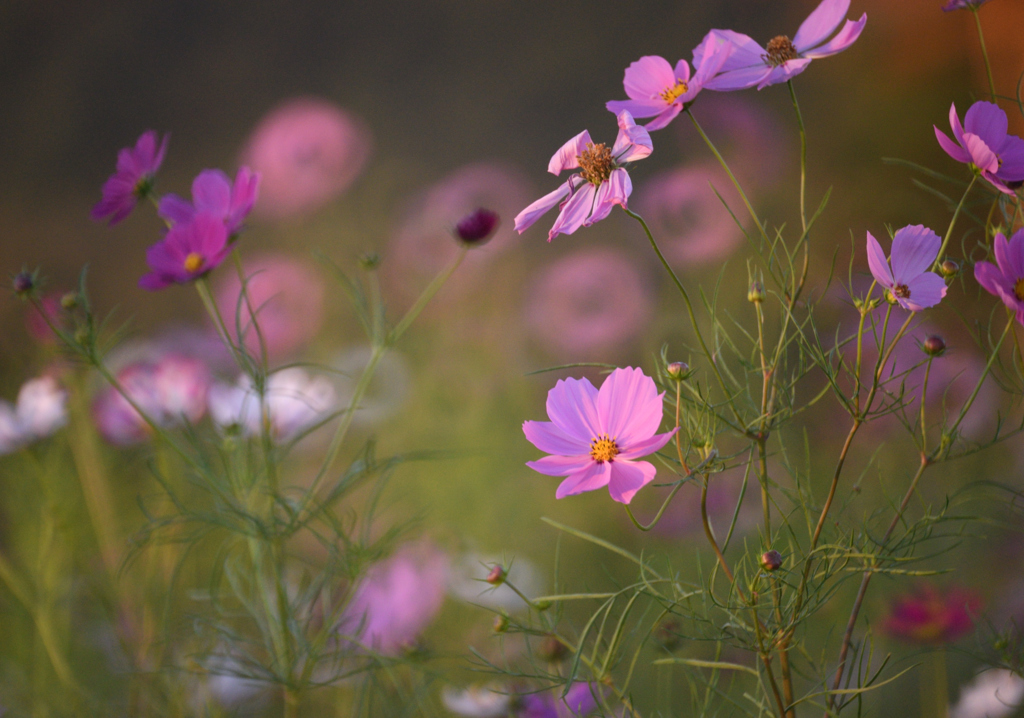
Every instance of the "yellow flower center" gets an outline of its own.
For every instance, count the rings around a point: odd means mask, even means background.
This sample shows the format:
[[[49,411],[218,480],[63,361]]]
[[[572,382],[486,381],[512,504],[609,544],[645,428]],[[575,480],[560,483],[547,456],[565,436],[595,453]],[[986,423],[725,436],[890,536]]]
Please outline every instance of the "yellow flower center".
[[[894,285],[893,293],[896,297],[905,299],[910,298],[911,294],[910,290],[907,286],[902,284]]]
[[[1024,301],[1024,278],[1019,278],[1014,285],[1014,294],[1019,301]]]
[[[672,87],[660,93],[660,95],[667,103],[673,103],[677,98],[686,93],[689,89],[687,83],[680,79],[676,79],[676,84]]]
[[[614,167],[614,163],[610,149],[604,143],[587,143],[585,150],[577,156],[577,161],[580,167],[582,177],[587,181],[595,185],[599,185],[608,180]]]
[[[611,461],[621,452],[616,442],[604,434],[592,440],[590,455],[596,462],[601,463],[607,461]]]
[[[762,55],[763,60],[772,67],[777,67],[789,60],[795,59],[799,56],[795,47],[788,37],[784,35],[780,35],[769,41],[766,47],[766,54]]]
[[[204,256],[194,252],[187,255],[184,262],[184,270],[190,274],[198,272],[205,262]]]

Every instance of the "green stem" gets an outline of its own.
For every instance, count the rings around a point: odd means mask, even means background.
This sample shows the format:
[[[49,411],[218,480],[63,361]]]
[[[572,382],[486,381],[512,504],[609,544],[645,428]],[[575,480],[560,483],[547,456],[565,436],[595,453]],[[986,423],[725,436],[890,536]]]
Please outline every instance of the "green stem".
[[[806,236],[807,226],[805,203],[806,175],[806,154],[807,150],[805,126],[797,99],[794,85],[791,79],[787,83],[798,121],[801,145],[800,160],[800,212],[803,232]]]
[[[989,58],[977,6],[971,5],[970,8],[974,16],[985,66],[990,89],[991,102],[996,103],[996,94],[995,85]]]
[[[938,269],[942,262],[956,223],[966,199],[978,178],[978,174],[975,174],[968,186],[955,210],[933,266],[933,270]]]

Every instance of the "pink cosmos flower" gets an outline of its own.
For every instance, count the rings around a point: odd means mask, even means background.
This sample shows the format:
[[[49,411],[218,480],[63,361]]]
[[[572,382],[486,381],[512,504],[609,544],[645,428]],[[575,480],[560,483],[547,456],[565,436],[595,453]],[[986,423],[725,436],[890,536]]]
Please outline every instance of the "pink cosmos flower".
[[[362,172],[371,153],[372,138],[368,129],[360,119],[330,102],[316,97],[306,97],[286,101],[266,115],[253,132],[241,156],[243,163],[262,175],[261,200],[257,212],[269,218],[281,219],[314,211],[343,193]]]
[[[887,634],[916,644],[939,645],[955,641],[973,630],[974,616],[981,607],[980,597],[960,587],[946,587],[941,592],[932,586],[924,584],[915,593],[898,598],[891,607],[889,616],[883,625]]]
[[[978,261],[975,266],[975,277],[979,284],[989,292],[1001,299],[1008,308],[1014,311],[1018,322],[1024,325],[1024,229],[1020,229],[1008,241],[1002,233],[997,234],[994,240],[995,265],[986,261]]]
[[[563,699],[562,688],[558,687],[553,692],[527,694],[521,698],[519,711],[515,714],[519,718],[582,718],[593,713],[598,707],[596,696],[603,691],[597,684],[578,682],[572,684]]]
[[[969,108],[961,125],[954,103],[950,109],[949,119],[955,142],[933,125],[937,140],[944,151],[955,160],[970,165],[995,187],[1004,193],[1011,194],[1024,182],[1024,139],[1008,134],[1008,121],[1006,113],[997,105],[986,101],[977,101]]]
[[[165,135],[161,143],[157,147],[157,133],[151,130],[144,133],[138,140],[134,148],[125,148],[119,151],[115,173],[109,177],[102,187],[102,198],[92,209],[91,218],[98,221],[109,216],[109,224],[113,225],[123,220],[134,208],[138,200],[147,196],[152,190],[154,177],[165,156],[169,136]]]
[[[678,60],[674,68],[661,56],[645,56],[634,62],[624,71],[624,90],[631,100],[621,101],[611,101],[606,104],[607,109],[617,114],[626,110],[635,118],[655,117],[644,126],[651,132],[666,127],[703,88],[706,81],[720,71],[730,52],[730,44],[723,38],[714,38],[710,41],[718,46],[706,49],[692,78],[690,67],[685,59]]]
[[[867,233],[867,250],[869,267],[877,283],[885,288],[902,308],[915,312],[937,305],[946,294],[947,288],[943,279],[938,274],[927,271],[937,257],[942,241],[933,231],[921,225],[909,225],[896,232],[892,244],[891,259],[887,260],[882,248],[870,232]]]
[[[607,486],[614,501],[628,504],[640,489],[655,478],[656,468],[648,462],[634,460],[660,450],[677,431],[657,434],[663,415],[662,394],[658,394],[654,381],[639,368],[614,369],[598,390],[585,378],[559,380],[548,394],[546,409],[551,422],[525,421],[523,427],[526,438],[539,449],[553,455],[526,464],[531,468],[546,475],[567,477],[557,488],[556,499]]]
[[[142,288],[152,291],[159,290],[173,283],[185,284],[203,276],[221,264],[231,250],[228,241],[228,230],[222,217],[214,214],[200,213],[189,223],[175,225],[169,230],[164,239],[149,248],[146,256],[147,262],[152,270],[140,279],[139,284]]]
[[[711,90],[728,91],[745,89],[755,86],[759,89],[788,81],[805,70],[812,60],[834,55],[848,48],[858,39],[866,23],[866,13],[857,21],[847,20],[840,31],[832,36],[845,17],[850,5],[850,0],[823,0],[801,25],[792,41],[785,35],[775,36],[764,49],[750,37],[730,30],[712,30],[693,52],[694,66],[701,67],[709,55],[717,52],[718,42],[723,38],[731,44],[731,52],[716,76],[705,82],[704,87]]]
[[[594,144],[586,130],[569,141],[553,155],[547,171],[558,176],[563,170],[580,169],[580,173],[571,175],[567,182],[554,191],[526,207],[515,219],[515,228],[520,234],[556,205],[560,204],[560,212],[548,235],[548,242],[559,233],[571,234],[582,226],[589,226],[607,217],[616,203],[626,209],[633,185],[624,167],[626,163],[649,156],[653,149],[648,130],[635,124],[631,114],[624,109],[617,116],[619,132],[611,150],[604,143]]]
[[[230,235],[235,235],[241,230],[243,221],[255,204],[259,192],[260,175],[251,171],[248,167],[241,167],[238,172],[233,185],[225,173],[219,170],[203,170],[192,183],[192,203],[174,194],[167,194],[160,200],[158,214],[173,224],[187,224],[193,221],[197,214],[206,213],[222,217]]]

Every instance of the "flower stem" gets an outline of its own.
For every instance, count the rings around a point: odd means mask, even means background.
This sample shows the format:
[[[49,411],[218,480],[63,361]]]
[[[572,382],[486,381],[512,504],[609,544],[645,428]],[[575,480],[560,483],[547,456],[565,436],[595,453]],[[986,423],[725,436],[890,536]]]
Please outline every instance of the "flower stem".
[[[970,9],[973,13],[978,33],[981,49],[985,66],[990,89],[991,102],[996,103],[996,90],[989,58],[980,19],[979,10],[977,6],[971,5]]]
[[[955,225],[969,193],[977,181],[979,175],[975,174],[972,179],[962,197],[954,213],[932,268],[934,270],[938,268],[942,262],[948,245],[950,241]]]
[[[806,208],[805,201],[806,179],[806,154],[807,150],[805,126],[803,120],[801,111],[797,99],[793,81],[789,80],[787,83],[795,111],[799,127],[801,145],[800,160],[800,211],[803,234],[807,232]]]

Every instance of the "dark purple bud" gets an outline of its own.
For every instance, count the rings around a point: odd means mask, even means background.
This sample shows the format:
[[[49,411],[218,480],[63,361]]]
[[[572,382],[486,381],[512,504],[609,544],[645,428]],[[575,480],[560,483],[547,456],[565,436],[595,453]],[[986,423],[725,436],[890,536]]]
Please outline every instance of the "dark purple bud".
[[[777,551],[773,549],[762,554],[760,561],[762,568],[767,571],[772,572],[777,570],[783,565],[783,556]]]
[[[24,271],[20,271],[15,277],[13,281],[13,287],[16,294],[20,296],[24,296],[30,292],[35,288],[35,281],[33,276],[31,273]]]
[[[925,353],[933,357],[939,356],[945,351],[946,346],[942,338],[936,335],[931,335],[926,338],[922,344],[922,348]]]
[[[759,281],[754,281],[750,286],[747,298],[750,303],[759,303],[764,301],[765,297],[765,289],[763,283]]]
[[[500,222],[498,215],[493,211],[483,208],[479,208],[464,217],[456,224],[455,231],[456,235],[462,242],[472,245],[482,244],[492,236]]]

